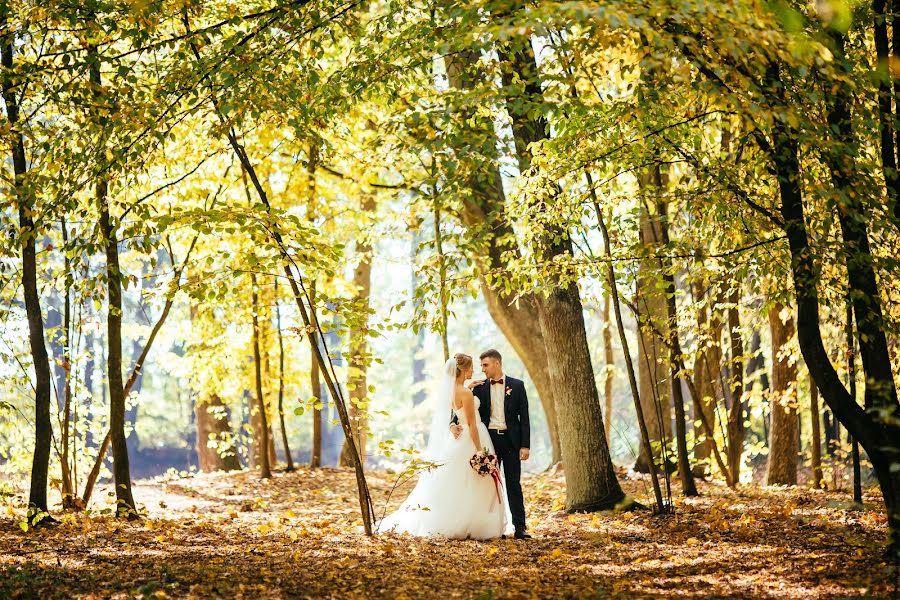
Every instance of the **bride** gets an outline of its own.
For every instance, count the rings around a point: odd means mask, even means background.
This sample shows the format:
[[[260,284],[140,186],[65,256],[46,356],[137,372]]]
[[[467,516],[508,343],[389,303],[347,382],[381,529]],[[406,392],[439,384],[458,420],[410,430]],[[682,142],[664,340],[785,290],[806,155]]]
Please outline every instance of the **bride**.
[[[378,526],[378,530],[402,532],[418,536],[441,536],[457,539],[492,539],[512,532],[504,486],[496,486],[493,477],[478,475],[469,462],[476,452],[485,450],[491,454],[495,453],[487,428],[478,416],[479,401],[463,383],[473,375],[473,358],[465,354],[457,354],[445,363],[442,383],[434,399],[431,430],[424,459],[441,465],[422,474],[416,486],[397,511],[386,517]],[[457,439],[448,430],[451,412],[457,416],[463,430]]]

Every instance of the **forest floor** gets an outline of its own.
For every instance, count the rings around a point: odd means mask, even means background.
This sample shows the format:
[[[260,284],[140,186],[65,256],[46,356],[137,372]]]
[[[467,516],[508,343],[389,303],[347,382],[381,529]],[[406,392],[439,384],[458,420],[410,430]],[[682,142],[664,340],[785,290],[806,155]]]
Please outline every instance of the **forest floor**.
[[[0,598],[290,598],[299,597],[368,598],[732,597],[747,598],[896,598],[896,569],[882,558],[887,523],[877,495],[867,495],[865,509],[853,509],[845,495],[799,488],[760,489],[751,486],[736,492],[715,484],[701,482],[699,498],[677,500],[674,516],[653,516],[649,511],[570,515],[563,513],[564,487],[561,474],[529,475],[523,480],[532,539],[483,542],[411,538],[393,534],[367,538],[361,532],[352,470],[303,468],[293,473],[278,472],[267,482],[248,472],[138,481],[133,492],[148,516],[139,522],[121,522],[101,513],[60,515],[61,524],[24,533],[20,527],[20,508],[8,497],[0,519]],[[376,510],[382,511],[396,476],[376,471],[369,478]],[[624,481],[626,492],[646,503],[649,490],[646,481]],[[394,509],[411,485],[396,491],[387,506]],[[108,501],[109,487],[97,489],[101,504]]]

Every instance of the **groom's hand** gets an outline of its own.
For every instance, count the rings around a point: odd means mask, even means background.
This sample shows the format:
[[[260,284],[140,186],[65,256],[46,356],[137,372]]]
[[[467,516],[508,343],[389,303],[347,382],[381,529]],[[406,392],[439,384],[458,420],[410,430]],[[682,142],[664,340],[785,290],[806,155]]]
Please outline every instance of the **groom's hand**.
[[[520,448],[520,460],[523,461],[527,461],[530,455],[530,449],[528,448]]]
[[[487,380],[481,379],[483,380],[473,380],[466,384],[466,386],[470,391],[474,389],[477,386],[482,384]]]
[[[456,440],[459,438],[462,430],[461,426],[457,424],[453,424],[450,426],[450,430]]]

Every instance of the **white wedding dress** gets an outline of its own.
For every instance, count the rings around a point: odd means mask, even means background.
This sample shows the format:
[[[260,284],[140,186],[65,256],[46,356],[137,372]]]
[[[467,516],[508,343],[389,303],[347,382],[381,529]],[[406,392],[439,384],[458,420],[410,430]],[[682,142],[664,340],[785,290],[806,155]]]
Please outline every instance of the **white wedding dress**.
[[[462,411],[451,407],[463,428],[461,435],[455,439],[449,429],[448,413],[444,413],[443,432],[434,431],[441,439],[429,441],[429,447],[435,455],[427,459],[442,466],[422,473],[416,486],[397,511],[386,517],[378,526],[378,532],[394,531],[419,536],[439,536],[456,539],[493,539],[512,532],[504,484],[499,486],[499,498],[493,477],[478,475],[468,462],[476,452]],[[481,447],[494,453],[493,445],[486,427],[478,417],[479,398],[474,397],[476,418]]]

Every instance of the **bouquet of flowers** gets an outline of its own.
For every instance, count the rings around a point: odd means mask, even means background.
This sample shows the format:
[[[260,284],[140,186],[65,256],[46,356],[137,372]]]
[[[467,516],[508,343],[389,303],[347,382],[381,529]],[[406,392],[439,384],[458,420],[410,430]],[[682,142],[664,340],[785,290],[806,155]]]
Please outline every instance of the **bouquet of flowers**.
[[[488,452],[486,448],[477,452],[470,458],[469,463],[478,475],[483,476],[489,475],[494,471],[498,471],[498,464],[496,455]]]
[[[469,462],[474,471],[480,476],[485,476],[490,475],[494,482],[498,503],[500,500],[500,478],[497,455],[490,453],[486,448],[477,452],[471,457]]]

